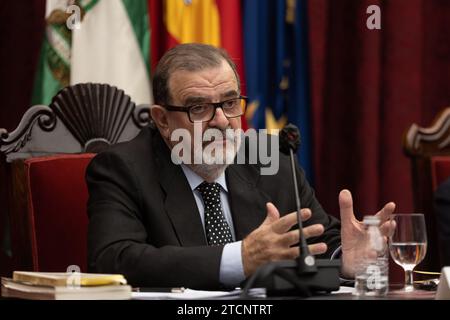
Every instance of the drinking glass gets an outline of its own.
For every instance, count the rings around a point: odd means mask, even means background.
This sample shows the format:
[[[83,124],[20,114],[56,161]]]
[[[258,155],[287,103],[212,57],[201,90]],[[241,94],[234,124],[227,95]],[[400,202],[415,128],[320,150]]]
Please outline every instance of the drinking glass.
[[[401,266],[405,272],[405,284],[404,291],[409,292],[414,291],[413,282],[413,270],[417,264],[421,262],[425,256],[427,248],[427,239],[424,215],[419,213],[413,213],[409,214],[394,214],[391,219],[396,222],[396,226],[394,232],[389,238],[389,245],[391,257],[393,258],[394,262]]]

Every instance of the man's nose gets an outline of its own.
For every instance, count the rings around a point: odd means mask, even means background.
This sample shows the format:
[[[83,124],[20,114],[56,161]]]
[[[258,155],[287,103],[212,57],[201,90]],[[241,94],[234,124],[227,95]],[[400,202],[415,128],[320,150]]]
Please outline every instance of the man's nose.
[[[215,112],[213,119],[209,122],[209,126],[212,127],[216,127],[220,129],[224,129],[228,128],[229,124],[229,121],[227,117],[226,117],[222,108],[217,108],[216,107]]]

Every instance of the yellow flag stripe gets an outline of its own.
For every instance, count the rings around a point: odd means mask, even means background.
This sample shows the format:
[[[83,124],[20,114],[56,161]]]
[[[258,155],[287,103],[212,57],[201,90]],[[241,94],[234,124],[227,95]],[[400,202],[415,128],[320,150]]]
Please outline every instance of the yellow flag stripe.
[[[174,0],[165,0],[165,16],[164,18],[167,30],[179,43],[187,43],[196,42],[210,44],[218,47],[221,43],[220,36],[220,18],[218,8],[215,0],[194,0],[190,1]]]

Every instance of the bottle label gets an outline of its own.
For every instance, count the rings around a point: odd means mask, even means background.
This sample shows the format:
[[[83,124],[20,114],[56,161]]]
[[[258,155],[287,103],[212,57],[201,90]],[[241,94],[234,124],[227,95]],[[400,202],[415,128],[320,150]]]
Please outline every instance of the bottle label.
[[[385,283],[382,281],[381,272],[379,267],[375,265],[372,265],[367,268],[368,279],[367,277],[367,287],[372,290],[378,290],[384,287]]]

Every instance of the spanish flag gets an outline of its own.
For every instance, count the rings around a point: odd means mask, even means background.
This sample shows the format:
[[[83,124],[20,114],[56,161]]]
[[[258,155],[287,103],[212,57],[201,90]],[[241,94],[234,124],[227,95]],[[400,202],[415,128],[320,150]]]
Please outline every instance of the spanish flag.
[[[242,94],[245,94],[245,83],[243,53],[243,40],[242,25],[241,4],[241,0],[162,0],[149,0],[148,6],[150,11],[151,31],[151,60],[153,69],[165,51],[178,44],[185,43],[204,43],[224,48],[228,52],[235,63],[242,85]],[[242,116],[243,128],[246,129],[248,124]]]

